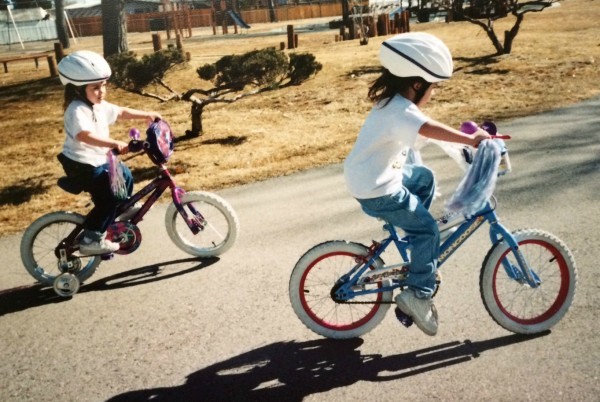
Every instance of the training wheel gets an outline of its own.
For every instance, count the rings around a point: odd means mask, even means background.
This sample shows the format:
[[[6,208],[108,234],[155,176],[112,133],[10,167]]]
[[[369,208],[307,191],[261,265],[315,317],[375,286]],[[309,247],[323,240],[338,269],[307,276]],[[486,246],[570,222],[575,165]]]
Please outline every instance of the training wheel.
[[[60,296],[64,297],[68,297],[74,295],[78,291],[80,286],[80,282],[78,278],[74,275],[69,273],[63,273],[55,278],[53,285],[54,291]]]

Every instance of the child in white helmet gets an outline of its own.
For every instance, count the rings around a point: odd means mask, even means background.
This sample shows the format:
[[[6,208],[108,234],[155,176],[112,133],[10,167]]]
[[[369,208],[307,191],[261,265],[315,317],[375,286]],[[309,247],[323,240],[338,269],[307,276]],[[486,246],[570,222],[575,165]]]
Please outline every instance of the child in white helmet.
[[[101,255],[119,250],[119,244],[105,239],[105,233],[108,227],[114,220],[119,199],[113,195],[108,174],[107,152],[111,149],[123,154],[128,152],[128,143],[110,138],[109,127],[119,119],[144,119],[150,122],[161,116],[155,112],[148,112],[115,105],[105,100],[107,81],[111,75],[110,67],[103,57],[91,51],[76,51],[61,60],[58,67],[61,82],[65,85],[64,100],[64,128],[66,136],[62,152],[58,157],[68,177],[75,181],[86,191],[90,193],[94,204],[84,223],[84,231],[80,245],[80,254],[85,255]],[[124,177],[129,196],[133,189],[133,179],[128,168],[123,166]]]
[[[437,312],[431,298],[436,286],[435,275],[439,253],[439,231],[436,221],[429,212],[435,189],[433,173],[420,163],[420,156],[414,144],[427,138],[464,144],[475,147],[483,140],[491,137],[481,129],[470,136],[426,116],[420,109],[431,99],[436,83],[449,79],[454,71],[450,51],[440,39],[428,33],[404,33],[393,37],[383,42],[379,55],[384,71],[371,85],[368,96],[375,104],[364,123],[353,148],[344,163],[344,175],[349,191],[359,202],[364,212],[371,216],[381,218],[402,229],[411,239],[411,261],[405,289],[395,298],[398,308],[411,317],[417,326],[428,335],[436,335],[438,327]]]

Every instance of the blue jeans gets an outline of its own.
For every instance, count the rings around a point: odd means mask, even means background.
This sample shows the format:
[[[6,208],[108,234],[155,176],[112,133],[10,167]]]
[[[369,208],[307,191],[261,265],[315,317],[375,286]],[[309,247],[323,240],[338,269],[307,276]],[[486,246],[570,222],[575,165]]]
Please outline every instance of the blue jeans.
[[[115,197],[111,189],[108,171],[108,164],[95,167],[91,165],[80,163],[61,155],[59,158],[65,172],[70,179],[78,183],[86,192],[90,193],[94,206],[88,214],[84,223],[84,236],[96,241],[99,240],[110,224],[115,220],[117,207],[122,200]],[[123,172],[129,197],[133,191],[133,178],[130,170],[123,163]]]
[[[358,199],[364,212],[370,216],[380,218],[403,230],[410,239],[411,259],[406,285],[414,290],[417,297],[424,298],[431,297],[435,289],[437,262],[439,255],[439,245],[440,237],[437,223],[428,210],[431,204],[435,190],[434,174],[425,166],[405,165],[402,170],[403,178],[403,186],[397,193],[371,199]]]

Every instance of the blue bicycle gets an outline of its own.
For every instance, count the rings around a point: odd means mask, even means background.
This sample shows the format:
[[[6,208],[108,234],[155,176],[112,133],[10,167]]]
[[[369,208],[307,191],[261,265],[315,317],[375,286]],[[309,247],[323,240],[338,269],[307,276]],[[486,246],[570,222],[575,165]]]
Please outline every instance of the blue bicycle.
[[[561,320],[569,308],[574,298],[577,280],[576,265],[572,254],[564,243],[552,234],[536,229],[527,229],[511,232],[501,224],[495,211],[496,199],[492,196],[484,208],[467,219],[461,215],[450,219],[443,217],[438,220],[441,237],[439,268],[484,223],[489,223],[489,235],[492,245],[483,262],[479,280],[481,298],[489,314],[500,326],[514,333],[533,334],[548,330]],[[311,330],[324,337],[342,339],[359,337],[376,327],[383,319],[393,301],[393,291],[403,289],[410,262],[409,239],[400,237],[393,225],[386,223],[382,226],[388,234],[382,241],[373,241],[371,246],[345,241],[328,241],[315,246],[304,254],[295,265],[290,278],[289,293],[292,306],[299,319]],[[386,265],[381,256],[392,245],[396,248],[401,259],[398,263]],[[408,326],[413,322],[397,308],[396,315],[404,325]]]

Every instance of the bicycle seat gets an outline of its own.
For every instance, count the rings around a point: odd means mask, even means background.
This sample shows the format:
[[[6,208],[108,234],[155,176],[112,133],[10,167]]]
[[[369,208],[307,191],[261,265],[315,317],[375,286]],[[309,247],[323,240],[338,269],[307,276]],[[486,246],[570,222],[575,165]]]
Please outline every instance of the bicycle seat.
[[[57,185],[62,189],[65,191],[75,195],[80,194],[83,190],[83,186],[82,186],[78,183],[70,178],[66,176],[62,176],[64,177],[60,177],[57,181]]]

